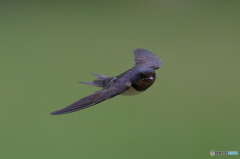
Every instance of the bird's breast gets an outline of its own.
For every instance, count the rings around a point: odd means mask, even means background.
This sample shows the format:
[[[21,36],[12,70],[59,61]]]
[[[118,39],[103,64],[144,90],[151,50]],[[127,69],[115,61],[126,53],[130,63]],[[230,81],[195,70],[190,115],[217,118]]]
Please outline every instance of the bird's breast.
[[[120,94],[121,95],[130,96],[137,95],[143,92],[144,91],[138,91],[134,88],[131,86],[128,90]]]

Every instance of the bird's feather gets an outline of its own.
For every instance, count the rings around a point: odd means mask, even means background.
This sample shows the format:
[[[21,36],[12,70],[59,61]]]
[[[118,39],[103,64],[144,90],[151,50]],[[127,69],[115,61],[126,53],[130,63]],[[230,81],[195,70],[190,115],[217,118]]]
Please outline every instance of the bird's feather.
[[[96,74],[94,73],[90,73],[98,77],[97,79],[96,79],[92,82],[78,82],[84,84],[98,87],[102,87],[103,88],[107,86],[107,84],[115,77],[109,77],[101,75]]]
[[[114,82],[109,83],[108,87],[100,90],[79,100],[68,106],[62,109],[55,111],[50,114],[55,115],[57,115],[69,113],[84,109],[97,104],[115,96],[127,90],[128,90],[131,85],[131,81],[127,81],[123,83],[122,82],[121,87],[117,84]]]
[[[134,49],[135,59],[135,65],[139,65],[143,64],[147,67],[155,69],[153,70],[160,68],[162,63],[162,60],[157,56],[151,52],[147,50],[143,49],[136,49],[135,51]]]

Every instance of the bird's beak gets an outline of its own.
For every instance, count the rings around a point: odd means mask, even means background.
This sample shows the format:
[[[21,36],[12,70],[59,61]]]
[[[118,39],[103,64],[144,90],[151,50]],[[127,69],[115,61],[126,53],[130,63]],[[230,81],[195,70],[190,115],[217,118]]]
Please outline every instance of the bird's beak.
[[[149,76],[151,77],[146,78],[147,81],[151,82],[155,80],[155,77]]]

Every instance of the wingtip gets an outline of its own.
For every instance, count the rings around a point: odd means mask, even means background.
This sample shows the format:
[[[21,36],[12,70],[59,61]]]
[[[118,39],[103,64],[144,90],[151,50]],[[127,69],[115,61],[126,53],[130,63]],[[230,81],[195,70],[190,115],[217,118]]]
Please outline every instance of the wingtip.
[[[137,48],[139,49],[134,50],[135,58],[134,63],[135,61],[135,65],[142,64],[144,64],[149,67],[155,69],[153,70],[160,68],[162,64],[162,60],[155,54],[150,51],[149,51],[145,49]]]
[[[55,112],[51,112],[50,115],[61,115],[69,113],[70,112],[65,112],[53,111]]]
[[[50,115],[59,115],[59,114],[55,112],[51,112]]]
[[[84,82],[80,81],[78,83],[84,84],[88,82]]]

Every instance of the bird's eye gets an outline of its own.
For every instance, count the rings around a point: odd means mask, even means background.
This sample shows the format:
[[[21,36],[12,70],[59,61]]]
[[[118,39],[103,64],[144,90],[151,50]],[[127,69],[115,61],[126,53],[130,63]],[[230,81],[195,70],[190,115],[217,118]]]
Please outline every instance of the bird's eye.
[[[139,76],[142,78],[146,77],[145,76],[143,73],[139,73]]]

